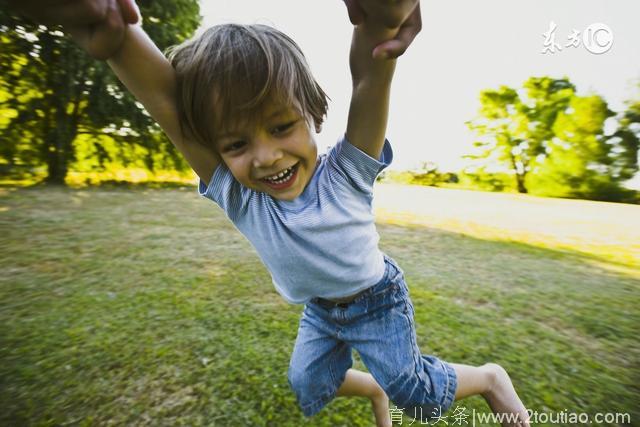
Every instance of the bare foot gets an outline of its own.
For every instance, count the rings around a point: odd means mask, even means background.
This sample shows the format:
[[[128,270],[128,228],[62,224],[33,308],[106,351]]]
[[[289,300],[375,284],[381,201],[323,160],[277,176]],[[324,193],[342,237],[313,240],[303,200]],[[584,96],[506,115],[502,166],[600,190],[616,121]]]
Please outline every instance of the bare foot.
[[[389,409],[389,400],[386,394],[383,389],[378,386],[378,390],[370,397],[375,418],[376,422],[376,427],[392,427],[391,419]]]
[[[487,369],[492,378],[491,385],[488,390],[482,394],[495,414],[507,414],[502,420],[501,425],[504,427],[530,427],[529,416],[524,405],[518,396],[515,390],[508,374],[499,364],[489,363],[482,367]]]

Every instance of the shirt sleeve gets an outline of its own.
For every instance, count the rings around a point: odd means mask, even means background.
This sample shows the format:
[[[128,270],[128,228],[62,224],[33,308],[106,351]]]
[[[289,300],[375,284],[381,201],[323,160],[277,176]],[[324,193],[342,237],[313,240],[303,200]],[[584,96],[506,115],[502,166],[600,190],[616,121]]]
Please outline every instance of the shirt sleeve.
[[[389,141],[385,140],[381,155],[379,159],[375,159],[362,151],[353,145],[345,137],[331,148],[328,154],[328,166],[337,173],[338,177],[357,190],[370,195],[373,191],[373,186],[376,178],[382,170],[391,164],[393,157],[393,152]]]
[[[221,207],[233,222],[246,210],[247,202],[251,196],[252,190],[248,189],[238,182],[225,165],[221,163],[216,168],[208,185],[201,180],[199,181],[198,194],[213,201]]]

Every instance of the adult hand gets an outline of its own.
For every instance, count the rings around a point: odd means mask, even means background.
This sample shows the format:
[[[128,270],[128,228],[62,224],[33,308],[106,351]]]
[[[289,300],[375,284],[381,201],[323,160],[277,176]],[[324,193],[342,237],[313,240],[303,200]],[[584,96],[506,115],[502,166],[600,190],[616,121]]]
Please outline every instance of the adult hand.
[[[422,28],[422,24],[419,0],[344,0],[352,24],[357,25],[370,18],[376,20],[391,29],[398,29],[396,37],[375,47],[372,53],[374,58],[396,58],[404,53]]]
[[[66,31],[70,32],[76,41],[92,56],[98,59],[107,59],[113,55],[121,45],[124,38],[127,24],[134,24],[138,22],[139,15],[137,6],[133,0],[8,0],[10,6],[39,23],[51,25],[62,25]]]

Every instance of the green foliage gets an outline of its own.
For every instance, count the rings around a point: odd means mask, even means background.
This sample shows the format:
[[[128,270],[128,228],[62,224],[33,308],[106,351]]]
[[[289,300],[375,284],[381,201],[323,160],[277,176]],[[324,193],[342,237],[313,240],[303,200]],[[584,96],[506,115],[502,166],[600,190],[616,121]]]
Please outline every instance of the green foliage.
[[[612,167],[615,168],[615,174],[622,179],[630,179],[638,172],[640,147],[640,94],[637,99],[632,101],[627,102],[627,110],[620,114],[618,120],[619,126],[616,132],[609,138],[608,142],[616,145],[619,154],[613,161]]]
[[[89,151],[98,166],[115,161],[127,164],[132,153],[142,157],[146,168],[152,170],[170,165],[179,170],[187,169],[187,165],[150,117],[117,80],[105,63],[91,59],[58,29],[33,24],[23,17],[15,16],[4,8],[0,12],[0,66],[3,70],[0,80],[0,162],[7,173],[46,166],[49,182],[63,183],[70,167],[79,165]],[[159,46],[165,48],[190,36],[200,23],[199,9],[197,0],[153,1],[138,1],[145,20],[145,28]],[[118,150],[108,150],[108,140],[118,144]]]
[[[623,200],[629,196],[629,192],[620,187],[619,182],[630,178],[621,166],[620,152],[613,151],[613,144],[609,143],[610,139],[604,133],[604,123],[613,114],[607,107],[607,103],[597,95],[582,97],[573,97],[568,110],[559,114],[553,128],[555,137],[546,144],[547,157],[530,176],[530,184],[536,189],[535,193],[540,195],[605,200]]]
[[[413,172],[413,178],[412,183],[420,185],[431,186],[438,186],[445,183],[454,183],[458,181],[458,178],[456,174],[448,172],[441,172],[434,163],[429,162],[425,162],[419,170]]]
[[[503,165],[506,170],[511,172],[515,180],[515,186],[520,193],[528,193],[526,177],[544,152],[544,142],[549,139],[553,125],[559,112],[565,109],[575,92],[575,87],[566,79],[553,79],[546,77],[533,77],[526,81],[520,91],[504,86],[496,90],[481,91],[480,98],[481,105],[478,118],[468,123],[469,127],[482,138],[473,144],[478,152],[467,157],[485,163]]]
[[[459,174],[459,186],[462,188],[477,189],[487,191],[511,191],[512,187],[513,178],[512,174],[495,172],[489,172],[485,167],[480,167],[476,168],[468,168]]]
[[[632,200],[634,192],[626,189],[621,185],[638,171],[638,154],[640,103],[630,103],[628,111],[618,115],[609,109],[606,101],[597,95],[578,96],[574,86],[565,78],[531,77],[518,90],[504,86],[496,90],[484,90],[480,96],[481,105],[478,117],[467,124],[481,138],[475,143],[476,153],[465,156],[474,161],[475,172],[467,175],[495,190],[502,190],[503,179],[489,179],[486,174],[499,173],[512,175],[512,184],[507,186],[523,193],[529,192],[537,195],[617,201]],[[611,134],[605,133],[605,125],[609,119],[616,122],[617,130]]]
[[[420,185],[427,186],[440,186],[444,184],[455,183],[459,182],[457,174],[449,172],[440,172],[435,164],[431,162],[424,162],[419,169],[408,171],[386,171],[379,177],[378,181],[390,182],[402,184]]]

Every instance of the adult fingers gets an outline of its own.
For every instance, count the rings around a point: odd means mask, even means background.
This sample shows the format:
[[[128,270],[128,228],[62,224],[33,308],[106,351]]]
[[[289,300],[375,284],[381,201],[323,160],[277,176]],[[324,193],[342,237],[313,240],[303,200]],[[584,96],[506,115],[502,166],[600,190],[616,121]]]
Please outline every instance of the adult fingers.
[[[118,0],[120,10],[123,20],[125,24],[133,24],[137,23],[140,18],[139,8],[134,0]]]
[[[90,55],[95,58],[104,60],[110,58],[121,46],[125,36],[126,26],[119,4],[116,0],[108,0],[108,8],[104,19],[92,28],[86,41],[85,48]]]
[[[27,0],[21,2],[16,0],[11,0],[10,4],[27,15],[44,24],[77,25],[90,25],[99,22],[106,17],[108,6],[108,0],[74,0],[70,1],[56,0],[43,1]]]
[[[372,53],[373,58],[378,59],[392,59],[396,58],[400,56],[406,51],[408,47],[405,43],[401,41],[396,39],[391,39],[393,40],[386,41],[375,47]]]
[[[422,28],[422,23],[419,3],[412,13],[400,28],[395,38],[391,40],[382,43],[375,47],[373,51],[373,57],[378,59],[391,58],[396,58],[402,55],[413,41]]]
[[[359,4],[365,15],[373,17],[384,25],[389,28],[399,28],[412,14],[419,3],[419,0],[359,0]]]
[[[353,25],[357,25],[363,22],[365,17],[365,14],[363,10],[360,6],[357,0],[343,0],[348,12],[349,18]]]

